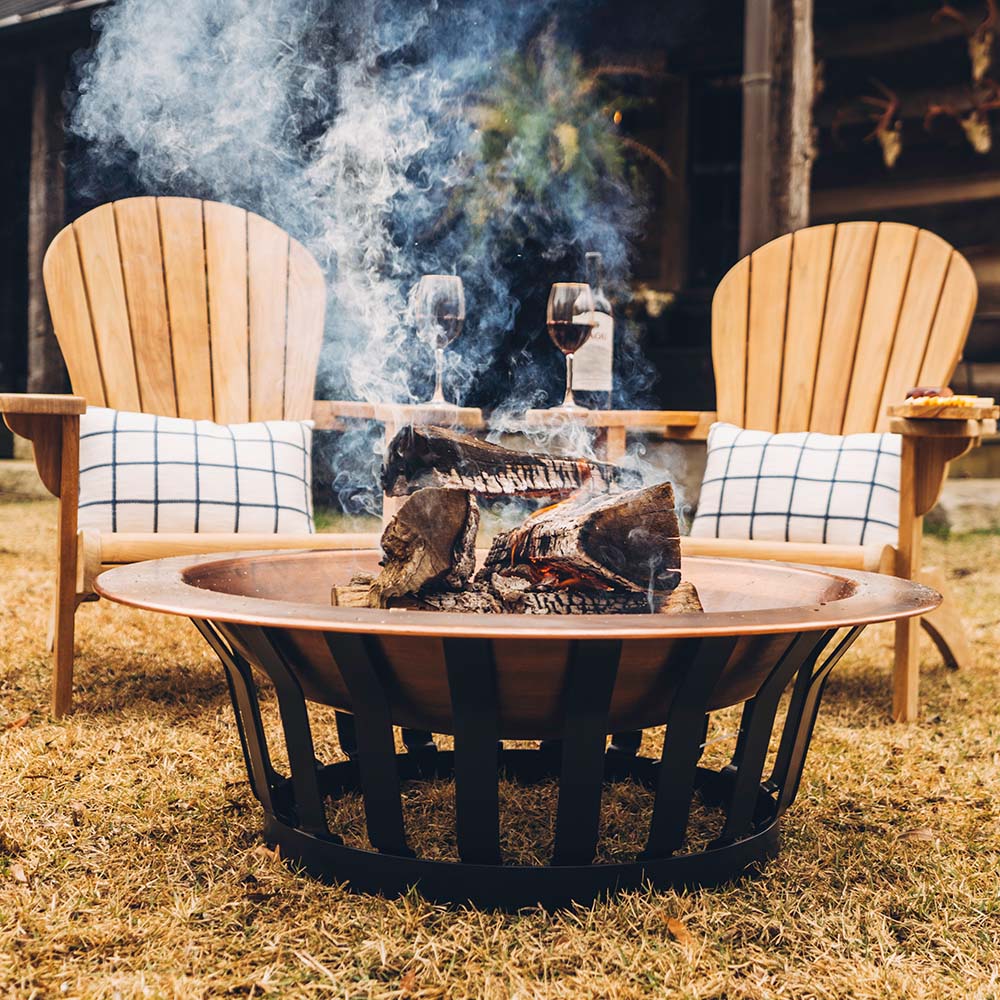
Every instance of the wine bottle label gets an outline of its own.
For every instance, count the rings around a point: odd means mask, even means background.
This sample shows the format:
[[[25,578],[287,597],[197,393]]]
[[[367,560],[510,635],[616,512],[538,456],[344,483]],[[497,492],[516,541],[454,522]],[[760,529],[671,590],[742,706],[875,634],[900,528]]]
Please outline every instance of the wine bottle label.
[[[574,353],[573,374],[573,390],[600,392],[610,392],[612,388],[613,369],[614,327],[613,317],[605,313],[594,312],[596,324],[586,342]]]

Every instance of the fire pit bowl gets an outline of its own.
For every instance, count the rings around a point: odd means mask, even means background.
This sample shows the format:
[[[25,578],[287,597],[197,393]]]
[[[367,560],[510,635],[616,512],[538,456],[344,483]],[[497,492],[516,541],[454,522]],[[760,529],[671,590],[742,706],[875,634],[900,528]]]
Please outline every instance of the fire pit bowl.
[[[826,677],[866,624],[924,614],[939,604],[939,594],[912,582],[866,573],[731,559],[685,558],[684,574],[698,589],[706,613],[562,616],[465,614],[330,607],[330,588],[378,565],[377,551],[340,551],[181,557],[116,568],[100,575],[97,591],[122,604],[192,618],[225,667],[252,789],[265,810],[264,838],[318,877],[348,881],[356,889],[394,894],[416,884],[427,898],[504,907],[586,901],[605,891],[651,883],[658,886],[707,885],[729,880],[777,853],[779,819],[795,796]],[[498,799],[500,776],[527,784],[554,778],[559,781],[553,854],[549,865],[502,864]],[[407,843],[399,783],[454,777],[458,862],[417,858]],[[644,850],[627,863],[596,863],[602,794],[610,781],[632,779],[656,793]],[[739,704],[744,706],[732,763],[718,771],[698,767],[712,711]],[[275,687],[290,770],[284,777],[272,765],[258,704],[254,667]],[[328,824],[325,801],[361,792],[371,850],[348,846]],[[346,762],[323,764],[315,756],[307,703],[332,705]],[[718,836],[703,849],[682,853],[694,796],[725,811]],[[606,749],[608,732],[665,726],[663,753],[657,759]],[[454,736],[454,752],[427,748],[396,754],[393,725]],[[762,775],[781,695],[793,683],[772,772]],[[502,749],[502,740],[545,740],[540,749]]]

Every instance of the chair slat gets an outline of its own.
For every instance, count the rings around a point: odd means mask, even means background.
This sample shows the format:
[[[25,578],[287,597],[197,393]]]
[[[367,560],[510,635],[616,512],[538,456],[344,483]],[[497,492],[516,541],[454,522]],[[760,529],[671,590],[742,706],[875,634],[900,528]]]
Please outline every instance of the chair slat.
[[[247,212],[233,206],[212,202],[204,202],[206,267],[209,290],[209,308],[215,421],[226,423],[246,422],[250,420],[250,405],[247,268]]]
[[[90,305],[90,312],[104,384],[107,405],[118,409],[140,411],[141,404],[115,224],[114,210],[110,203],[99,207],[81,217],[74,225],[79,249],[83,275]]]
[[[175,391],[170,330],[164,281],[164,267],[161,251],[156,198],[147,197],[124,200],[115,204],[114,209],[129,318],[135,355],[135,362],[141,409],[166,416],[176,416],[178,411]]]
[[[945,385],[949,382],[960,359],[966,336],[976,305],[978,294],[977,284],[971,266],[963,256],[953,251],[944,285],[920,371],[918,382],[923,385]]]
[[[292,240],[289,245],[287,322],[285,354],[284,417],[292,421],[311,418],[317,366],[323,339],[326,295],[324,275],[313,257],[298,241]]]
[[[72,226],[67,226],[55,238],[49,247],[43,262],[43,276],[54,330],[67,366],[74,391],[85,398],[90,405],[105,406],[106,402],[102,376],[81,267],[75,232]]]
[[[280,419],[284,412],[285,337],[287,314],[288,262],[289,237],[283,230],[261,217],[251,214],[248,218],[248,258],[250,353],[250,420]]]
[[[198,200],[183,198],[159,198],[158,202],[165,277],[173,342],[179,416],[191,419],[213,419],[212,359],[210,352],[202,206]]]
[[[905,291],[910,274],[918,230],[914,226],[883,222],[879,227],[871,267],[867,292],[841,433],[862,433],[874,430],[892,346],[895,340]]]
[[[712,313],[712,352],[716,381],[717,406],[718,420],[742,426],[744,421],[746,389],[747,342],[750,274],[750,257],[745,257],[732,267],[720,283],[713,298]]]
[[[910,274],[878,408],[875,429],[880,432],[888,430],[887,406],[903,399],[907,390],[916,385],[952,253],[952,247],[938,236],[926,230],[922,230],[918,233]]]
[[[777,428],[779,399],[792,246],[792,234],[786,234],[761,248],[751,256],[745,416],[744,427],[772,431]]]
[[[778,430],[782,432],[802,431],[809,423],[831,266],[833,245],[836,228],[832,223],[794,232],[784,355],[778,423]]]
[[[867,289],[871,261],[878,227],[876,223],[860,222],[839,224],[835,237],[823,332],[808,430],[838,435],[841,431],[847,396],[844,388],[849,384]]]

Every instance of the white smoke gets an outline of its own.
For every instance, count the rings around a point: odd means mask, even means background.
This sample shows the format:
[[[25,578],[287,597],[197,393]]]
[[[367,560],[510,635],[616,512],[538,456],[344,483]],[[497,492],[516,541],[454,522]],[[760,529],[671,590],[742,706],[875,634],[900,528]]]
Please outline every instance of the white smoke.
[[[446,354],[453,396],[464,397],[490,370],[519,310],[523,289],[511,288],[503,264],[510,255],[510,217],[501,232],[439,225],[453,208],[453,192],[467,173],[478,133],[463,104],[547,22],[555,0],[245,0],[119,0],[94,17],[99,41],[81,66],[78,92],[70,104],[69,129],[85,141],[86,196],[98,201],[110,175],[126,173],[145,191],[206,197],[241,205],[268,217],[307,245],[323,266],[329,281],[328,327],[321,371],[323,391],[371,401],[419,401],[431,360],[414,343],[405,321],[406,294],[422,272],[459,273],[466,284],[469,318],[461,340]],[[626,278],[630,238],[638,217],[630,195],[621,184],[604,187],[601,201],[589,201],[573,189],[550,211],[565,222],[546,247],[553,254],[602,249],[614,279]],[[527,355],[513,350],[505,360],[504,409],[511,412],[541,403],[545,393]],[[344,476],[370,483],[374,457],[367,442],[359,469]],[[566,6],[581,8],[591,0],[574,0]]]

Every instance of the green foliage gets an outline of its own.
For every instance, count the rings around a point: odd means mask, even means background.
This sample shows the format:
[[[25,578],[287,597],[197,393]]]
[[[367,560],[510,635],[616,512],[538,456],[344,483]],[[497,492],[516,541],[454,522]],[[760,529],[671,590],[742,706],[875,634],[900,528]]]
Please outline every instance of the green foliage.
[[[584,211],[587,201],[600,195],[602,184],[635,188],[637,180],[624,155],[624,144],[612,121],[607,88],[598,74],[586,68],[577,52],[557,43],[552,25],[523,52],[511,57],[467,112],[477,129],[478,147],[462,195],[465,214],[474,227],[480,228],[506,215],[538,209],[543,211],[558,205],[562,212]]]

